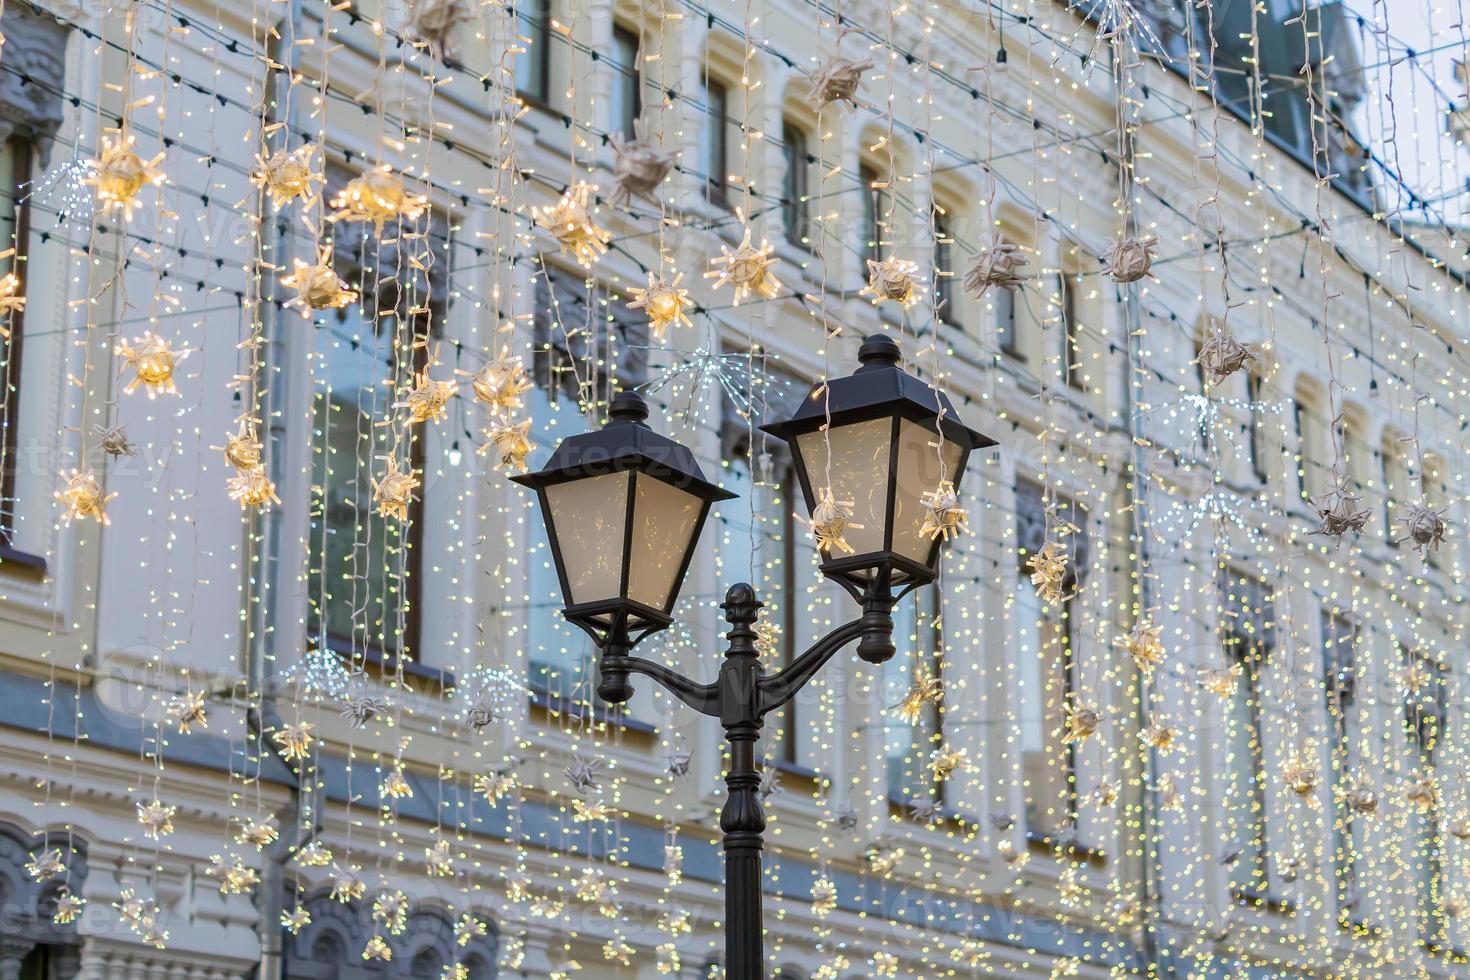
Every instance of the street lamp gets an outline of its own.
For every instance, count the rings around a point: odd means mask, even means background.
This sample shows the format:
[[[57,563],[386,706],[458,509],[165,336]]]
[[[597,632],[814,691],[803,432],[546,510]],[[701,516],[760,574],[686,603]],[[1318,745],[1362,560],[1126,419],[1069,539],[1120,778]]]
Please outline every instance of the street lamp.
[[[764,716],[784,705],[845,645],[857,639],[859,656],[877,664],[893,656],[891,608],[907,592],[934,579],[945,536],[925,527],[926,498],[942,484],[958,486],[971,452],[995,441],[961,424],[946,396],[901,369],[899,348],[883,334],[867,338],[858,354],[862,366],[852,375],[815,386],[793,417],[764,429],[791,444],[809,514],[825,499],[841,501],[848,518],[848,552],[824,555],[820,568],[862,604],[863,615],[829,632],[781,671],[767,674],[758,659],[755,625],[761,605],[749,583],[730,586],[721,607],[728,625],[727,648],[717,682],[702,685],[661,664],[629,655],[631,648],[648,635],[672,624],[671,611],[711,505],[734,496],[706,480],[689,449],[647,427],[647,407],[640,395],[626,391],[614,399],[604,428],[562,440],[543,469],[511,479],[536,491],[563,593],[565,617],[588,633],[599,649],[599,697],[618,704],[631,698],[630,673],[649,675],[692,709],[720,720],[730,749],[726,799],[720,817],[726,865],[726,980],[759,980],[763,976],[761,858],[765,825],[754,753]]]

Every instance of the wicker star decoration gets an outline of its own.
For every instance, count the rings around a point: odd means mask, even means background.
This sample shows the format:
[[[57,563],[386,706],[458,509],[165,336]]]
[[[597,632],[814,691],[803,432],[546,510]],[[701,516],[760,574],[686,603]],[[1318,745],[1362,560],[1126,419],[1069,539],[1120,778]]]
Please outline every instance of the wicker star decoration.
[[[852,502],[835,500],[831,487],[824,487],[809,519],[799,518],[807,523],[815,541],[818,552],[827,556],[836,551],[852,554],[854,550],[845,538],[848,529],[861,529],[863,525],[852,523],[851,518]]]
[[[1201,347],[1196,360],[1211,382],[1216,385],[1244,367],[1249,363],[1258,360],[1257,356],[1250,348],[1243,344],[1230,333],[1221,330],[1209,338]]]
[[[108,427],[97,425],[93,429],[98,438],[100,447],[104,452],[113,457],[128,456],[135,456],[137,451],[136,446],[128,438],[125,424]]]
[[[1102,713],[1095,707],[1079,701],[1067,705],[1067,715],[1061,740],[1066,744],[1081,744],[1097,732],[1103,721]]]
[[[964,288],[980,300],[991,287],[1013,291],[1024,282],[1027,277],[1023,272],[1028,261],[1021,247],[998,236],[994,236],[967,273],[963,283]]]
[[[148,803],[139,802],[136,804],[137,820],[144,828],[145,837],[155,840],[167,836],[174,831],[173,817],[177,811],[177,806],[164,804],[156,798]]]
[[[968,511],[961,506],[953,482],[945,480],[935,490],[927,491],[921,496],[921,503],[925,509],[923,522],[920,528],[920,535],[931,539],[948,541],[968,530]]]
[[[711,259],[711,270],[705,273],[705,278],[714,280],[715,288],[727,285],[733,286],[732,304],[738,306],[743,299],[753,294],[764,299],[775,298],[782,286],[770,270],[776,261],[772,257],[775,248],[764,240],[758,249],[751,244],[751,228],[746,227],[740,244],[733,251],[722,243],[720,256]]]
[[[916,665],[913,670],[910,686],[904,697],[897,706],[897,713],[906,724],[914,725],[923,717],[926,705],[939,702],[943,696],[943,684],[940,678],[929,673],[921,666]]]
[[[470,376],[470,389],[478,401],[486,406],[492,415],[508,415],[523,406],[522,395],[534,386],[524,368],[523,358],[512,356],[508,348],[501,348],[494,360],[487,363]]]
[[[922,300],[924,279],[919,273],[917,263],[891,255],[879,260],[867,260],[868,281],[859,294],[869,296],[875,306],[887,300],[898,303],[907,310]]]
[[[381,479],[374,478],[371,482],[372,496],[380,516],[393,518],[406,522],[413,499],[413,492],[421,483],[411,468],[403,469],[394,454],[389,452],[385,460],[384,472]]]
[[[1140,732],[1140,739],[1147,746],[1163,754],[1169,754],[1179,746],[1180,730],[1170,724],[1167,720],[1155,718]]]
[[[1052,604],[1061,601],[1063,597],[1063,586],[1066,582],[1068,557],[1065,547],[1058,540],[1048,540],[1029,558],[1028,563],[1031,570],[1031,582],[1039,596]]]
[[[845,102],[849,108],[857,108],[856,97],[863,73],[873,67],[872,62],[856,62],[835,54],[823,64],[812,80],[811,98],[818,110],[837,101]]]
[[[614,188],[608,203],[618,207],[626,207],[635,196],[652,199],[672,168],[678,156],[677,151],[664,151],[643,139],[641,120],[634,122],[635,136],[626,140],[620,135],[612,136]]]
[[[483,455],[493,447],[497,465],[502,468],[520,470],[525,468],[527,458],[534,447],[529,435],[532,420],[528,418],[516,424],[497,424],[488,431],[488,441],[476,450]]]
[[[644,310],[649,319],[649,327],[654,338],[662,343],[669,328],[679,326],[693,326],[685,310],[689,305],[688,291],[679,287],[684,274],[680,273],[671,281],[666,281],[649,270],[647,287],[630,287],[628,291],[634,300],[627,304],[629,309]]]
[[[242,470],[227,480],[227,494],[241,505],[242,509],[253,509],[257,511],[263,511],[272,504],[281,504],[275,485],[262,465],[250,469]]]
[[[116,497],[116,493],[104,494],[96,474],[89,469],[73,469],[69,474],[63,473],[65,480],[62,489],[55,492],[54,497],[62,505],[62,522],[69,524],[84,517],[91,517],[106,527],[111,522],[105,512],[106,504]]]
[[[136,210],[138,195],[145,186],[161,184],[166,177],[158,165],[165,159],[163,152],[145,162],[132,148],[133,140],[130,134],[116,140],[104,137],[102,151],[91,163],[91,173],[83,182],[93,187],[101,210],[105,214],[121,210],[125,220],[131,220]]]
[[[312,162],[318,147],[312,144],[304,144],[288,152],[283,146],[267,157],[257,154],[255,167],[250,178],[254,185],[268,194],[274,207],[278,210],[295,200],[310,201],[314,189],[313,185],[323,182],[321,175],[312,169]]]
[[[331,221],[363,222],[373,224],[376,236],[381,237],[385,224],[396,219],[416,221],[427,208],[427,197],[408,193],[401,178],[385,165],[364,173],[350,180],[329,203],[335,210],[327,219]]]
[[[1130,283],[1152,276],[1151,265],[1156,257],[1158,240],[1155,236],[1134,237],[1122,236],[1112,241],[1100,257],[1103,265],[1103,273],[1117,283]]]
[[[472,20],[472,11],[464,0],[413,0],[406,28],[407,35],[416,43],[424,45],[435,59],[443,62],[456,54],[455,34]]]
[[[1334,537],[1339,545],[1344,534],[1361,532],[1372,514],[1369,509],[1358,510],[1356,504],[1360,497],[1349,492],[1344,481],[1340,482],[1311,500],[1320,521],[1319,527],[1308,533]]]
[[[1165,650],[1160,638],[1163,627],[1154,624],[1147,618],[1136,623],[1127,634],[1115,638],[1114,643],[1125,651],[1133,660],[1138,669],[1145,674],[1149,674],[1164,660]]]
[[[308,310],[341,309],[357,301],[358,295],[338,274],[333,267],[330,251],[325,248],[313,264],[298,258],[294,260],[294,272],[281,278],[281,284],[295,291],[297,295],[287,304],[300,307],[305,315]]]
[[[23,312],[27,302],[27,298],[21,290],[21,284],[19,278],[13,273],[8,273],[0,277],[0,317],[7,317],[11,314]],[[10,337],[10,332],[8,326],[0,323],[0,337]]]
[[[1444,541],[1447,530],[1447,525],[1443,518],[1446,511],[1433,509],[1423,503],[1412,505],[1402,519],[1405,533],[1396,542],[1412,541],[1416,549],[1423,558],[1430,552],[1437,551],[1439,545]]]
[[[546,208],[532,207],[532,219],[556,239],[563,254],[571,255],[576,262],[585,269],[590,269],[607,251],[612,236],[593,221],[591,214],[591,200],[597,190],[596,186],[584,181],[578,181],[566,190],[554,206]]]
[[[177,394],[174,376],[177,365],[192,353],[192,348],[174,348],[170,342],[150,331],[145,331],[143,335],[131,342],[122,342],[117,345],[116,350],[123,360],[120,370],[132,369],[134,376],[124,388],[124,392],[131,394],[142,386],[150,399],[162,394]]]
[[[453,380],[434,380],[429,373],[429,369],[425,368],[415,374],[413,385],[399,401],[395,402],[393,407],[406,409],[408,424],[417,424],[441,420],[446,416],[449,399],[457,393],[457,386]]]

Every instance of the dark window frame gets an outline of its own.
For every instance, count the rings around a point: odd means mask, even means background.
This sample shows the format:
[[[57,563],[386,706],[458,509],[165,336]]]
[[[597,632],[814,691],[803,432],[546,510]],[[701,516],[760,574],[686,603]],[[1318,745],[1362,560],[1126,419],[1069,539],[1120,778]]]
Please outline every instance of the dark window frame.
[[[23,357],[23,343],[25,328],[25,310],[12,312],[6,325],[11,335],[5,343],[5,362],[0,367],[0,434],[0,507],[0,555],[9,563],[20,556],[13,548],[16,521],[19,439],[19,397]],[[30,207],[19,191],[31,178],[35,147],[31,140],[15,136],[8,141],[15,164],[12,189],[13,239],[11,245],[14,249],[10,270],[18,277],[20,295],[24,296],[29,285],[29,275],[22,275],[21,258],[26,252],[30,228]]]
[[[706,73],[703,82],[703,97],[705,108],[704,124],[707,139],[701,164],[706,170],[705,183],[708,202],[726,210],[731,208],[727,178],[729,170],[729,89],[722,80]]]
[[[633,137],[635,124],[642,114],[642,79],[640,55],[642,40],[638,30],[616,23],[613,29],[612,47],[615,57],[608,59],[614,67],[613,84],[623,88],[624,105],[628,113],[621,119],[611,121],[614,132],[622,132],[628,139]],[[624,55],[630,55],[629,59],[624,61]]]
[[[551,95],[551,0],[518,0],[515,7],[517,31],[530,39],[525,51],[518,53],[517,59],[532,58],[534,88],[523,88],[518,64],[515,76],[516,94],[535,106],[545,107],[549,106]]]
[[[782,136],[785,168],[782,192],[782,212],[786,241],[805,251],[812,251],[810,236],[810,173],[811,157],[807,147],[807,132],[791,119],[784,119]]]

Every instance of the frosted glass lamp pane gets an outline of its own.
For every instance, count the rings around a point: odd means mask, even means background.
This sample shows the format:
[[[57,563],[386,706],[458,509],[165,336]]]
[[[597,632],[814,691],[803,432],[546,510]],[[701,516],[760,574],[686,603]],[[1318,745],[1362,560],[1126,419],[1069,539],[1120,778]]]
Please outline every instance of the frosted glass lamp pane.
[[[620,598],[630,472],[617,472],[556,483],[546,487],[546,496],[569,593],[565,598],[567,604],[576,604]]]
[[[850,508],[853,526],[847,530],[846,539],[855,554],[865,554],[884,550],[892,423],[889,417],[835,426],[826,433],[816,431],[797,436],[797,442],[815,499],[820,499],[823,489],[830,485],[834,498]],[[828,442],[831,448],[830,471],[828,465]],[[847,557],[844,552],[830,557]]]
[[[920,533],[925,514],[923,495],[937,489],[942,479],[957,483],[957,469],[963,452],[962,447],[941,437],[931,430],[907,420],[901,420],[899,427],[899,436],[894,528],[892,551],[922,564],[927,564],[934,541]]]
[[[628,598],[666,612],[675,597],[678,575],[693,538],[704,503],[697,496],[642,473],[635,481],[634,521],[629,576]]]

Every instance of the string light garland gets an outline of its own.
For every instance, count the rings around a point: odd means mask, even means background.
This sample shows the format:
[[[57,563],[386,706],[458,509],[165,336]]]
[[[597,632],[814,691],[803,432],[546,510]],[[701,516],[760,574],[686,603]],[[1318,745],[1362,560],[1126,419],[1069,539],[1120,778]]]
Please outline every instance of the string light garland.
[[[461,0],[419,0],[377,22],[340,6],[235,38],[218,13],[144,0],[166,27],[76,32],[103,67],[94,93],[65,81],[70,156],[15,194],[31,224],[0,281],[0,350],[27,361],[0,404],[21,441],[3,448],[6,540],[115,561],[124,533],[144,602],[123,627],[106,588],[85,601],[102,637],[137,634],[143,699],[119,847],[136,876],[88,910],[72,838],[38,836],[26,873],[59,887],[53,921],[116,915],[140,955],[191,942],[170,897],[175,874],[230,896],[291,895],[259,904],[293,957],[342,914],[360,922],[344,954],[372,966],[410,962],[431,888],[445,907],[431,973],[464,979],[487,966],[572,978],[644,961],[668,973],[720,968],[715,924],[677,911],[708,897],[708,743],[682,703],[656,693],[617,713],[599,701],[584,645],[553,618],[560,590],[522,501],[500,485],[635,386],[742,502],[710,516],[721,543],[696,555],[682,606],[714,604],[713,576],[749,578],[767,605],[754,632],[773,667],[839,613],[812,566],[861,548],[866,485],[815,473],[816,507],[804,528],[789,460],[758,431],[873,328],[904,336],[923,381],[1005,436],[1005,452],[962,487],[930,443],[897,470],[917,498],[911,532],[952,546],[932,605],[907,598],[892,667],[841,676],[766,725],[760,793],[774,834],[770,969],[839,976],[1287,970],[1330,954],[1350,972],[1452,971],[1466,886],[1459,684],[1464,375],[1452,201],[1405,194],[1403,77],[1444,97],[1433,51],[1413,55],[1378,6],[1362,13],[1363,59],[1346,58],[1303,10],[1299,38],[1254,10],[1250,31],[1217,38],[1219,11],[982,6],[958,38],[933,8],[889,4],[863,14],[819,0],[732,16],[697,0],[602,15],[562,3],[543,15]],[[60,687],[52,669],[38,827],[68,821],[53,793],[103,748],[91,702]],[[251,667],[237,680],[199,642],[194,607],[215,609],[222,591],[245,611],[224,639]],[[210,752],[231,792],[211,833],[190,766]],[[59,448],[41,489],[8,458],[53,435]],[[994,908],[1055,912],[1047,937],[996,929]],[[240,528],[227,542],[208,517],[210,455]],[[693,630],[669,630],[652,657],[686,667],[705,646]],[[1310,110],[1298,161],[1276,146],[1287,100]],[[62,409],[37,428],[29,400],[52,368]],[[1283,69],[1258,44],[1273,29],[1312,67]],[[1346,63],[1367,83],[1366,112],[1338,98]],[[1425,936],[1373,918],[1397,907],[1423,909]],[[1306,925],[1361,916],[1364,929],[1321,938]],[[1352,153],[1350,124],[1376,111],[1379,133]],[[1371,315],[1335,297],[1337,279],[1362,284]],[[882,950],[852,924],[877,916],[894,937]],[[1446,151],[1429,175],[1458,187],[1458,156]],[[1378,207],[1358,208],[1358,174],[1371,174]],[[57,619],[46,646],[68,652],[74,640]]]

